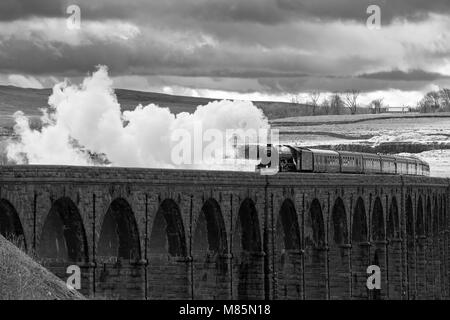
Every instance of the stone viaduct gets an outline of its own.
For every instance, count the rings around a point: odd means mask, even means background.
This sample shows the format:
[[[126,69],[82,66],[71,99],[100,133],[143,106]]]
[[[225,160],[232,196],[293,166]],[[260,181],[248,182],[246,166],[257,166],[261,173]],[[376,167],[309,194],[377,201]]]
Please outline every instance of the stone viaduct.
[[[50,270],[65,280],[68,265],[79,265],[82,271],[82,292],[89,297],[127,299],[445,299],[450,297],[449,201],[450,180],[438,178],[374,175],[281,173],[274,176],[262,176],[256,173],[90,167],[39,166],[0,166],[0,231],[21,246]],[[369,291],[366,286],[366,268],[373,263],[381,268],[381,290]]]

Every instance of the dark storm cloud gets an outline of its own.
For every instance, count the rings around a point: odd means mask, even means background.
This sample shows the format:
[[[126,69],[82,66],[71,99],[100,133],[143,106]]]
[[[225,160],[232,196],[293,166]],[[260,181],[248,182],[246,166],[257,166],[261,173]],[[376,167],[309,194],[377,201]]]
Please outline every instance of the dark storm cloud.
[[[450,12],[450,1],[446,0],[309,0],[181,0],[130,0],[126,1],[112,0],[0,0],[0,20],[7,21],[33,16],[50,17],[58,17],[63,16],[68,5],[76,4],[81,7],[84,18],[89,19],[112,19],[117,18],[128,19],[132,21],[139,19],[154,19],[159,20],[170,19],[171,23],[177,23],[174,17],[185,19],[189,18],[213,21],[251,22],[263,24],[277,24],[291,21],[309,19],[340,20],[353,20],[365,22],[367,18],[366,10],[369,5],[379,5],[382,11],[383,21],[388,22],[397,17],[417,19],[426,17],[430,13],[438,13],[445,14]]]
[[[130,19],[141,14],[141,8],[145,5],[145,1],[137,0],[126,1],[108,0],[0,0],[0,21],[11,21],[20,19],[24,19],[32,17],[44,17],[59,18],[67,16],[67,8],[71,5],[78,5],[81,9],[83,18],[88,19],[97,19],[101,20],[108,19]]]
[[[289,78],[266,78],[258,79],[258,82],[265,92],[273,94],[281,92],[292,94],[319,90],[326,92],[344,92],[350,90],[357,90],[362,92],[383,91],[394,89],[405,91],[420,91],[430,83],[427,81],[410,81],[390,80],[370,79],[354,77],[342,77],[338,79],[331,77],[310,77],[297,79]],[[432,83],[441,87],[450,87],[450,82],[449,78],[436,80]]]
[[[203,0],[188,0],[179,6],[179,13],[205,20],[219,21],[252,22],[264,24],[272,24],[285,23],[289,21],[314,20],[351,20],[365,23],[368,17],[367,8],[371,5],[379,5],[384,23],[388,23],[397,18],[403,18],[415,20],[425,18],[431,13],[446,14],[450,12],[450,1],[445,0],[321,0]],[[157,12],[166,12],[178,6],[174,0],[162,1],[157,5],[148,5]]]
[[[62,1],[54,0],[0,0],[0,20],[4,21],[8,21],[27,18],[31,16],[42,16],[46,17],[55,16],[60,16],[65,10],[64,4]]]
[[[277,0],[279,6],[287,11],[292,12],[306,16],[324,19],[329,19],[366,21],[367,17],[367,8],[371,5],[378,5],[380,8],[383,22],[389,22],[396,18],[400,18],[419,19],[424,18],[431,13],[438,13],[445,14],[450,12],[450,1],[446,0],[430,0],[426,1],[422,0]]]
[[[368,73],[359,75],[360,78],[371,79],[383,80],[402,81],[432,81],[440,79],[450,79],[450,77],[440,73],[432,72],[428,72],[423,70],[419,70],[414,70],[405,71],[397,70],[387,71],[372,73]]]
[[[427,82],[447,80],[442,74],[425,71],[428,64],[435,66],[448,57],[449,50],[446,24],[430,27],[431,34],[416,35],[421,41],[414,42],[416,36],[403,31],[408,28],[415,31],[413,24],[419,19],[430,19],[429,13],[449,14],[450,0],[183,0],[0,0],[0,73],[17,73],[38,76],[83,76],[99,64],[108,65],[113,75],[153,75],[190,77],[255,79],[263,91],[274,93],[316,89],[334,91],[356,88],[363,91],[382,88],[417,88]],[[373,4],[380,5],[384,24],[396,18],[412,19],[412,23],[406,26],[402,24],[385,26],[386,30],[391,27],[398,34],[372,33],[364,26],[367,17],[366,8]],[[81,7],[82,28],[78,34],[65,31],[66,7],[75,3]],[[436,31],[445,34],[426,47],[424,43],[436,36]],[[408,72],[395,70],[401,65],[412,70]],[[136,29],[130,36],[127,28]],[[387,70],[391,71],[373,73],[373,70]],[[244,93],[248,88],[242,87]]]
[[[92,69],[95,65],[103,64],[110,66],[110,70],[113,75],[127,74],[144,75],[177,75],[193,77],[206,76],[210,77],[261,78],[276,78],[280,77],[293,78],[308,77],[310,72],[319,70],[326,71],[322,64],[313,57],[300,56],[296,53],[285,54],[283,59],[279,58],[280,52],[272,51],[262,54],[257,54],[253,51],[243,52],[238,47],[232,48],[224,46],[216,50],[207,46],[201,46],[187,53],[183,45],[174,46],[170,43],[151,41],[144,39],[133,42],[133,49],[120,43],[109,41],[92,41],[75,46],[65,43],[50,44],[41,39],[32,40],[11,38],[0,43],[0,71],[14,73],[23,73],[35,75],[77,75],[84,74]]]

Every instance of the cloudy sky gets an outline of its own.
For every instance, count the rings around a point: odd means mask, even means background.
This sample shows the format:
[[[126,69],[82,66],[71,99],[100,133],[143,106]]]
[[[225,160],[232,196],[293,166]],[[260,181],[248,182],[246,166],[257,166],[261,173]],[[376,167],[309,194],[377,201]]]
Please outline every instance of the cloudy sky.
[[[415,104],[424,92],[444,86],[450,86],[450,0],[163,0],[0,0],[0,83],[34,88],[49,87],[64,78],[69,78],[76,82],[101,64],[108,66],[116,87],[186,95],[227,98],[289,101],[294,94],[305,98],[307,92],[314,90],[329,92],[357,89],[364,92],[361,103],[381,96],[391,105]],[[378,5],[381,10],[381,27],[376,30],[367,27],[368,5]],[[68,5],[78,5],[81,10],[81,29],[68,28]]]

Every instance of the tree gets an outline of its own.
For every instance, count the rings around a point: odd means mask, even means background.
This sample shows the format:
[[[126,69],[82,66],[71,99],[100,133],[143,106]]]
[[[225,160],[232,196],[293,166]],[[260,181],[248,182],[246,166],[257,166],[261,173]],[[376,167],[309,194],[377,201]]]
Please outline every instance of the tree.
[[[347,90],[344,94],[344,102],[345,106],[349,109],[351,114],[353,115],[356,114],[357,110],[357,105],[358,107],[357,101],[360,94],[360,91],[354,90]]]
[[[344,103],[341,97],[338,93],[334,93],[330,98],[330,110],[332,114],[337,114],[338,116],[341,112],[342,107],[343,109]]]
[[[442,111],[450,111],[450,89],[448,89],[444,88],[439,91],[440,95],[440,102]]]
[[[441,103],[441,95],[439,91],[429,91],[419,103],[418,106],[419,110],[424,113],[435,112],[439,110]]]
[[[309,97],[312,108],[312,111],[313,115],[316,115],[318,104],[321,94],[321,92],[317,91],[313,91],[309,93]]]
[[[331,109],[330,105],[330,101],[328,99],[324,99],[321,104],[320,107],[321,111],[322,109],[323,111],[326,115],[330,114]]]
[[[372,109],[374,113],[378,114],[382,112],[383,104],[383,98],[377,98],[379,99],[375,99],[370,102],[369,107],[370,108]]]

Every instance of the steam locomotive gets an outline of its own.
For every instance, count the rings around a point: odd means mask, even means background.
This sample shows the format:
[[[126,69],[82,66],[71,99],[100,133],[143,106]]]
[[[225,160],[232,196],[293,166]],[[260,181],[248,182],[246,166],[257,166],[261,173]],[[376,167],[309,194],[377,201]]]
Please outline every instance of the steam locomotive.
[[[377,174],[402,175],[425,176],[430,176],[430,168],[429,164],[415,157],[397,156],[342,151],[322,150],[318,149],[304,148],[288,145],[284,145],[277,148],[279,155],[279,172],[304,172],[327,173]],[[271,151],[274,152],[273,147]]]

